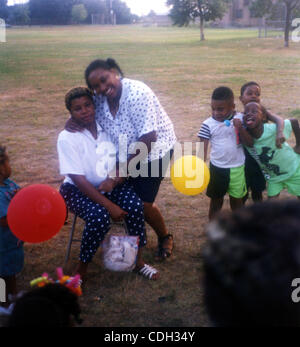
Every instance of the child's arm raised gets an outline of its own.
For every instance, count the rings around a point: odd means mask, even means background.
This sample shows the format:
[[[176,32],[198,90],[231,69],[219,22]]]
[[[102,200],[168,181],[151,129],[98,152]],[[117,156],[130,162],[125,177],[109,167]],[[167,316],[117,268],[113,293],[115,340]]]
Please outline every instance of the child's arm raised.
[[[254,140],[250,133],[248,132],[246,128],[244,128],[240,119],[236,118],[233,119],[233,124],[236,129],[237,129],[241,142],[244,146],[251,147],[253,147],[254,143]]]
[[[294,151],[299,154],[300,154],[300,132],[299,123],[297,119],[290,119],[291,125],[295,136],[296,142],[296,146],[294,147]]]
[[[261,104],[261,108],[263,113],[267,120],[269,120],[274,123],[275,123],[277,127],[276,144],[277,147],[280,148],[282,147],[282,142],[283,144],[286,140],[283,134],[284,126],[284,122],[283,118],[273,114],[269,111],[263,106]]]

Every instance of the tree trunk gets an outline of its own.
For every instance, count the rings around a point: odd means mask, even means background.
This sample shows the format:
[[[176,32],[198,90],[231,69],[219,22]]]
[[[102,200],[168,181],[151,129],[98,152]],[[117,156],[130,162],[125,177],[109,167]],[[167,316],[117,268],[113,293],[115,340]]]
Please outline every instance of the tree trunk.
[[[289,47],[289,35],[291,19],[291,5],[289,0],[287,1],[285,1],[286,9],[285,27],[284,40],[285,41],[284,45],[285,47]]]
[[[200,17],[200,40],[203,41],[205,40],[204,31],[204,18],[202,17]]]

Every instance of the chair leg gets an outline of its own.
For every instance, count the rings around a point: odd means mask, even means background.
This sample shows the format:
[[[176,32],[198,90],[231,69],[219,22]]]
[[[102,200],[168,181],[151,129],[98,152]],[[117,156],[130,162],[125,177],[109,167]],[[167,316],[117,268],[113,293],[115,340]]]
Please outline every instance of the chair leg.
[[[70,254],[72,243],[73,241],[73,237],[75,229],[77,217],[76,213],[74,216],[74,218],[72,224],[72,226],[69,238],[66,254],[65,261],[65,265],[68,262]]]

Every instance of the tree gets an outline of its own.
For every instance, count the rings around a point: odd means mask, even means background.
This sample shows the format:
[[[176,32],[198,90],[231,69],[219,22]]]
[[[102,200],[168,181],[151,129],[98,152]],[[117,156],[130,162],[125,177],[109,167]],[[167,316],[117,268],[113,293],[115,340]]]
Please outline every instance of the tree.
[[[29,7],[31,22],[33,24],[69,24],[71,19],[71,11],[73,6],[79,2],[76,0],[29,0]]]
[[[169,15],[172,20],[174,25],[183,26],[187,26],[191,21],[195,21],[198,17],[200,20],[200,34],[201,40],[205,40],[204,31],[204,21],[213,21],[217,19],[222,19],[226,11],[228,2],[227,0],[167,0],[167,5],[172,7]]]
[[[16,25],[26,25],[30,23],[29,11],[29,7],[27,2],[26,4],[17,4],[8,7],[8,16],[7,20],[9,24]]]
[[[125,2],[118,0],[113,0],[112,3],[112,8],[116,16],[116,24],[131,24],[132,22],[132,16],[130,8],[129,9]]]
[[[147,16],[148,17],[156,17],[156,14],[154,10],[151,10]]]
[[[285,17],[284,40],[284,46],[289,48],[289,34],[291,26],[292,16],[297,13],[300,9],[300,0],[280,0],[279,3],[284,3],[286,11],[285,12]],[[250,11],[253,16],[258,17],[271,16],[274,9],[274,7],[278,5],[278,3],[274,3],[270,0],[254,0],[250,7]]]
[[[76,23],[77,24],[81,23],[87,18],[88,14],[86,9],[84,5],[82,4],[77,4],[79,5],[74,5],[71,12],[72,22]]]
[[[271,13],[273,5],[272,0],[262,0],[256,1],[256,0],[250,3],[250,5],[249,9],[250,9],[251,16],[254,17],[260,18],[267,14]]]
[[[8,13],[8,11],[7,0],[0,0],[0,18],[6,20]]]
[[[91,17],[91,15],[95,14],[99,14],[103,13],[104,14],[106,9],[105,2],[104,0],[83,0],[79,2],[81,2],[83,3],[87,11],[88,15],[86,21],[87,23],[91,23],[92,22]]]

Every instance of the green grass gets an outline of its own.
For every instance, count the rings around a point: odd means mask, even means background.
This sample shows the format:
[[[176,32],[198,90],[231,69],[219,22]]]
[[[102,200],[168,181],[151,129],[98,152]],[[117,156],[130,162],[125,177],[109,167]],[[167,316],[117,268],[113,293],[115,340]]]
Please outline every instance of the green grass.
[[[296,109],[291,111],[290,114],[291,116],[295,117],[300,118],[300,108],[298,108]]]
[[[114,27],[94,26],[70,27],[49,27],[13,28],[7,30],[7,43],[0,43],[0,142],[7,146],[13,169],[13,179],[21,185],[33,183],[48,183],[57,188],[59,176],[56,149],[57,135],[63,128],[68,115],[64,106],[64,95],[72,87],[86,84],[83,77],[85,68],[92,59],[114,57],[128,77],[144,81],[154,90],[172,120],[179,141],[197,141],[197,133],[202,122],[210,113],[210,96],[215,87],[225,84],[235,91],[237,109],[242,110],[238,99],[240,87],[245,81],[254,80],[262,85],[262,101],[264,105],[283,117],[300,116],[300,60],[300,44],[292,43],[289,49],[283,49],[283,40],[274,38],[258,39],[256,30],[232,30],[206,29],[206,41],[200,42],[198,28],[156,28],[136,26],[118,26]],[[155,283],[138,278],[133,274],[117,274],[104,271],[101,262],[100,251],[91,265],[87,291],[81,301],[86,326],[202,326],[208,323],[203,302],[201,249],[204,242],[209,200],[203,193],[193,198],[178,194],[170,183],[170,179],[166,179],[162,184],[157,200],[170,232],[174,234],[175,246],[174,256],[165,264],[156,264],[153,257],[157,240],[148,226],[148,243],[145,253],[145,259],[156,266],[161,271],[161,279]],[[25,268],[18,279],[20,288],[27,289],[29,281],[47,271],[54,277],[56,267],[62,265],[70,226],[65,226],[55,238],[43,244],[25,246]],[[66,273],[73,271],[77,261],[78,245],[74,244],[71,263]],[[229,205],[226,199],[225,208]]]

